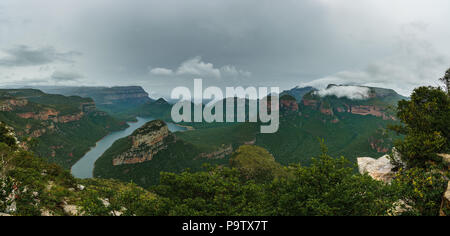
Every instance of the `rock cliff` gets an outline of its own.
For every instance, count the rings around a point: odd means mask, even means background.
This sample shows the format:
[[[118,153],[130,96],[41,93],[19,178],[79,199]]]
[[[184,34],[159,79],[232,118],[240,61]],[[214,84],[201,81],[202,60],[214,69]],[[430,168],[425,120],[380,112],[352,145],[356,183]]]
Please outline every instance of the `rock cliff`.
[[[175,139],[174,135],[170,132],[166,124],[163,121],[158,120],[149,122],[142,127],[138,129],[130,136],[128,138],[131,143],[131,147],[125,152],[119,155],[113,159],[113,165],[115,166],[129,164],[135,164],[144,162],[151,161],[156,154],[162,150],[166,149],[169,143],[173,142]]]
[[[368,173],[368,175],[377,180],[379,180],[385,182],[390,182],[395,175],[395,174],[392,170],[394,167],[391,163],[388,157],[390,156],[386,155],[376,159],[368,157],[361,157],[357,158],[357,160],[359,171],[362,174]]]
[[[351,99],[345,96],[345,91],[349,90],[346,86],[334,85],[329,85],[327,90],[321,91],[312,91],[305,95],[302,100],[303,107],[307,109],[319,110],[323,114],[329,116],[338,116],[343,113],[349,113],[364,116],[370,115],[382,118],[385,120],[394,120],[396,119],[393,114],[389,111],[389,107],[395,106],[398,100],[405,99],[393,90],[380,88],[368,87],[359,87],[366,90],[368,93],[361,97],[365,99]],[[327,91],[330,88],[342,87],[344,92],[334,95],[332,91]],[[357,85],[352,87],[358,87]]]

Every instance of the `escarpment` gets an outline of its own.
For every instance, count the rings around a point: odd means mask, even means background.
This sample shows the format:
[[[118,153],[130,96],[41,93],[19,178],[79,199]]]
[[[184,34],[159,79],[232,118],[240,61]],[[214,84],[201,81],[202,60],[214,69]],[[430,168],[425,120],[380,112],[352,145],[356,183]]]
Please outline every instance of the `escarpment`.
[[[159,120],[149,122],[142,127],[138,129],[130,136],[128,138],[131,143],[131,147],[126,151],[117,156],[113,160],[113,165],[116,166],[129,164],[133,164],[142,163],[147,161],[151,161],[156,154],[162,150],[167,149],[169,143],[175,142],[175,136],[169,131],[168,127],[164,122]]]
[[[346,113],[363,116],[373,116],[382,118],[384,120],[396,120],[395,116],[390,111],[390,107],[395,105],[397,101],[405,98],[403,97],[392,90],[388,89],[359,86],[351,86],[329,85],[327,89],[322,91],[312,91],[304,96],[301,103],[303,108],[308,109],[317,110],[323,114],[329,116],[338,116]],[[367,94],[356,94],[360,96],[351,96],[345,93],[351,92],[350,91],[349,87],[362,89],[362,90],[367,92]],[[338,91],[336,88],[342,89]]]

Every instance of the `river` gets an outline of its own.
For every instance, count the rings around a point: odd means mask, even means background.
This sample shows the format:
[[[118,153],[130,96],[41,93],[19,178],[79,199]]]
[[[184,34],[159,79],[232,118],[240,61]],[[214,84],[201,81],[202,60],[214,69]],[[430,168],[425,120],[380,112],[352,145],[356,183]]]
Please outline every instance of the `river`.
[[[94,166],[97,159],[101,157],[106,150],[110,148],[115,141],[130,135],[137,129],[141,127],[145,124],[150,121],[155,120],[154,118],[146,118],[138,117],[136,122],[128,122],[129,126],[127,129],[120,131],[111,133],[98,142],[94,148],[93,148],[87,153],[72,167],[71,171],[73,175],[77,178],[92,178],[93,174]],[[186,128],[178,126],[172,123],[167,123],[168,127],[171,132],[183,131],[187,129]]]

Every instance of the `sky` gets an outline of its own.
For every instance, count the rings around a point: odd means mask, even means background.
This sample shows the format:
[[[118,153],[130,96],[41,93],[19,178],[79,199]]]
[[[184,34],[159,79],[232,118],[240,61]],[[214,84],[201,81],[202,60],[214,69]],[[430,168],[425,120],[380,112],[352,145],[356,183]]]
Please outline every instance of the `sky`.
[[[193,87],[193,78],[202,78],[205,86],[278,86],[281,90],[301,86],[314,86],[320,89],[330,84],[362,85],[391,88],[407,97],[415,87],[426,85],[439,86],[438,80],[450,66],[450,0],[279,0],[122,0],[1,0],[0,5],[0,87],[11,87],[53,85],[60,86],[113,86],[140,85],[153,97],[168,97],[172,89],[179,86]]]

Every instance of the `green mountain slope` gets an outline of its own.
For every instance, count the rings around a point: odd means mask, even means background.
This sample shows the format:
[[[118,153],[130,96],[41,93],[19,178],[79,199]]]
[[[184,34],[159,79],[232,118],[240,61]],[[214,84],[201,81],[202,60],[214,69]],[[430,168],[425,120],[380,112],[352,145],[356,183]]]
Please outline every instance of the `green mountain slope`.
[[[215,164],[227,164],[226,159],[221,159],[207,158],[202,155],[203,151],[199,148],[176,137],[180,133],[174,134],[167,130],[166,124],[163,121],[157,120],[148,123],[137,130],[131,135],[115,142],[95,163],[94,176],[98,178],[111,179],[116,179],[128,182],[131,181],[141,186],[146,187],[157,184],[159,181],[161,171],[179,173],[184,170],[189,169],[196,171],[201,170],[202,165],[206,163]]]
[[[96,103],[98,108],[117,118],[127,120],[133,120],[139,113],[135,111],[144,104],[155,102],[149,96],[149,95],[141,86],[123,86],[121,87],[36,87],[47,93],[54,94],[61,94],[67,96],[79,96],[85,98],[92,98]]]
[[[94,102],[89,98],[83,98],[74,96],[70,97],[46,94],[38,90],[26,89],[21,90],[0,90],[0,121],[7,123],[14,128],[19,138],[25,146],[54,163],[58,163],[65,168],[69,168],[87,152],[99,140],[110,132],[125,128],[126,124],[115,119],[104,112],[97,110]]]

